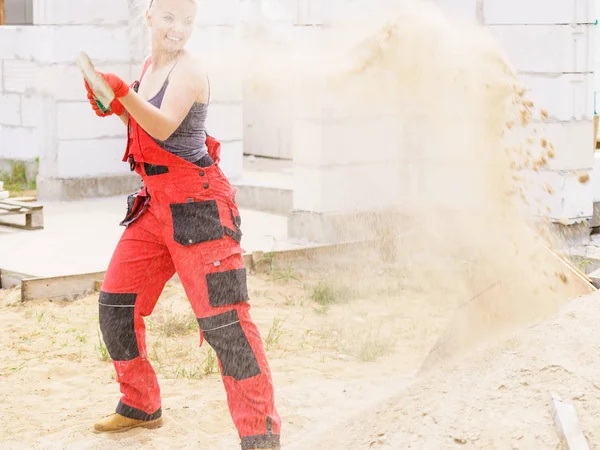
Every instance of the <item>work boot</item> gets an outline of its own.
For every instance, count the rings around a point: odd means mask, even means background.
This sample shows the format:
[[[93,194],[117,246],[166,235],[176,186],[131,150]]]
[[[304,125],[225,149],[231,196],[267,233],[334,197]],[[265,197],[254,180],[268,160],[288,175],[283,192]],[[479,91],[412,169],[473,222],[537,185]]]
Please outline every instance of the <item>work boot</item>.
[[[163,424],[163,419],[162,417],[152,420],[140,420],[128,418],[117,413],[114,413],[102,419],[94,425],[94,432],[99,433],[107,432],[108,433],[122,432],[139,427],[150,429],[160,428]]]

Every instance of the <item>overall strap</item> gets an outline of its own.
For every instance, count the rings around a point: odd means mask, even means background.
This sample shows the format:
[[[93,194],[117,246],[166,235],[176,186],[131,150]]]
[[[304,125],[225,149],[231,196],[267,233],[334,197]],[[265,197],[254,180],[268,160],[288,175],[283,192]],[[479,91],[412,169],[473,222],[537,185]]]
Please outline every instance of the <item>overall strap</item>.
[[[149,56],[144,63],[144,64],[140,78],[140,82],[148,69],[150,66],[152,62],[152,58],[153,57]]]

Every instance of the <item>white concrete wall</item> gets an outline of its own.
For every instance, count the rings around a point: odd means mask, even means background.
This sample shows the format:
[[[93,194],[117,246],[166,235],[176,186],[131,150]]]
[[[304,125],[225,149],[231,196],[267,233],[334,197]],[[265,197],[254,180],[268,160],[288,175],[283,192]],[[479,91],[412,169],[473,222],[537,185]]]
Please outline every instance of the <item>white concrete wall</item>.
[[[527,196],[532,214],[548,215],[552,220],[572,223],[592,218],[594,194],[591,182],[579,182],[587,175],[594,178],[593,134],[594,92],[600,84],[595,74],[599,59],[598,54],[596,16],[596,0],[460,0],[461,7],[449,0],[434,0],[451,15],[457,15],[468,21],[478,21],[485,26],[501,45],[510,61],[520,73],[520,78],[530,90],[529,97],[534,101],[536,110],[546,109],[550,119],[543,125],[538,115],[534,116],[534,123],[521,135],[526,138],[535,128],[554,145],[557,157],[538,172],[525,174],[528,178],[530,187]]]
[[[25,161],[32,160],[40,155],[37,130],[40,120],[37,107],[39,99],[39,93],[35,88],[34,83],[37,66],[32,60],[36,52],[36,46],[31,43],[27,43],[25,38],[32,31],[32,27],[22,26],[6,26],[0,28],[0,159],[18,160]],[[36,29],[35,40],[43,41],[43,33]]]
[[[592,0],[433,0],[450,19],[466,23],[483,25],[497,40],[529,89],[537,110],[546,109],[550,117],[542,124],[538,115],[534,119],[534,124],[523,131],[524,140],[535,128],[554,145],[556,156],[549,164],[538,172],[524,173],[531,181],[531,188],[527,193],[531,213],[549,217],[553,220],[571,223],[591,218],[593,211],[593,194],[592,181],[585,181],[587,176],[593,177],[594,161],[592,147],[595,70],[594,56],[597,48],[595,41],[595,9]],[[384,165],[382,160],[375,161],[381,178],[368,178],[369,170],[360,170],[349,161],[342,165],[327,159],[327,146],[344,146],[352,154],[353,144],[379,133],[391,133],[392,127],[386,128],[385,121],[377,121],[369,128],[367,120],[356,125],[351,143],[331,142],[331,136],[338,136],[335,123],[322,120],[317,115],[304,120],[294,119],[292,144],[294,151],[294,209],[315,212],[352,212],[358,204],[375,210],[389,206],[374,203],[376,196],[369,198],[366,193],[384,189],[392,191],[400,186],[386,180],[385,169],[394,172],[394,164]],[[321,20],[313,15],[311,22],[327,23],[330,12],[321,11]],[[412,174],[406,173],[406,187],[412,183],[409,179]],[[393,198],[388,196],[387,201],[393,205]]]
[[[594,164],[593,149],[594,84],[596,35],[594,6],[592,1],[574,1],[546,2],[536,5],[531,2],[521,2],[521,8],[508,9],[509,5],[493,0],[484,0],[484,18],[486,25],[503,46],[509,58],[522,73],[521,79],[531,90],[530,96],[538,108],[546,109],[549,114],[549,124],[540,124],[539,116],[534,116],[537,127],[555,147],[557,157],[538,173],[531,174],[532,188],[527,195],[533,209],[557,221],[572,223],[590,219],[593,214],[593,196],[592,181],[582,182],[588,175],[592,178]]]

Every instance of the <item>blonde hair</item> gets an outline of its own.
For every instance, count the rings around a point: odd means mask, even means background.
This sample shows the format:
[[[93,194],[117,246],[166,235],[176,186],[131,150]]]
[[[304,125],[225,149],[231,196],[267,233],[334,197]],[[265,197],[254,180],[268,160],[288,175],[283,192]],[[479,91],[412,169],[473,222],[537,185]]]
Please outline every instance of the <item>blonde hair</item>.
[[[147,9],[150,10],[154,4],[156,4],[158,0],[149,0],[149,1]],[[198,0],[188,0],[191,2],[195,4],[196,5],[198,4]]]

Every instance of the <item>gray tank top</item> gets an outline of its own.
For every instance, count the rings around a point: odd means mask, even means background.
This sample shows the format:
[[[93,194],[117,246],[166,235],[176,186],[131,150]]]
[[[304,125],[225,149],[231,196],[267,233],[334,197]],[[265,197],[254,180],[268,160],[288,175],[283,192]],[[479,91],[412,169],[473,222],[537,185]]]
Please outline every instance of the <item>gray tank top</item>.
[[[166,141],[161,141],[153,138],[156,143],[166,150],[190,162],[194,163],[208,154],[208,150],[206,146],[206,131],[205,124],[208,108],[208,103],[203,103],[195,102],[192,106],[189,112],[175,132]],[[169,83],[169,78],[170,74],[173,69],[172,68],[158,93],[147,101],[159,109],[161,107],[164,96]]]

